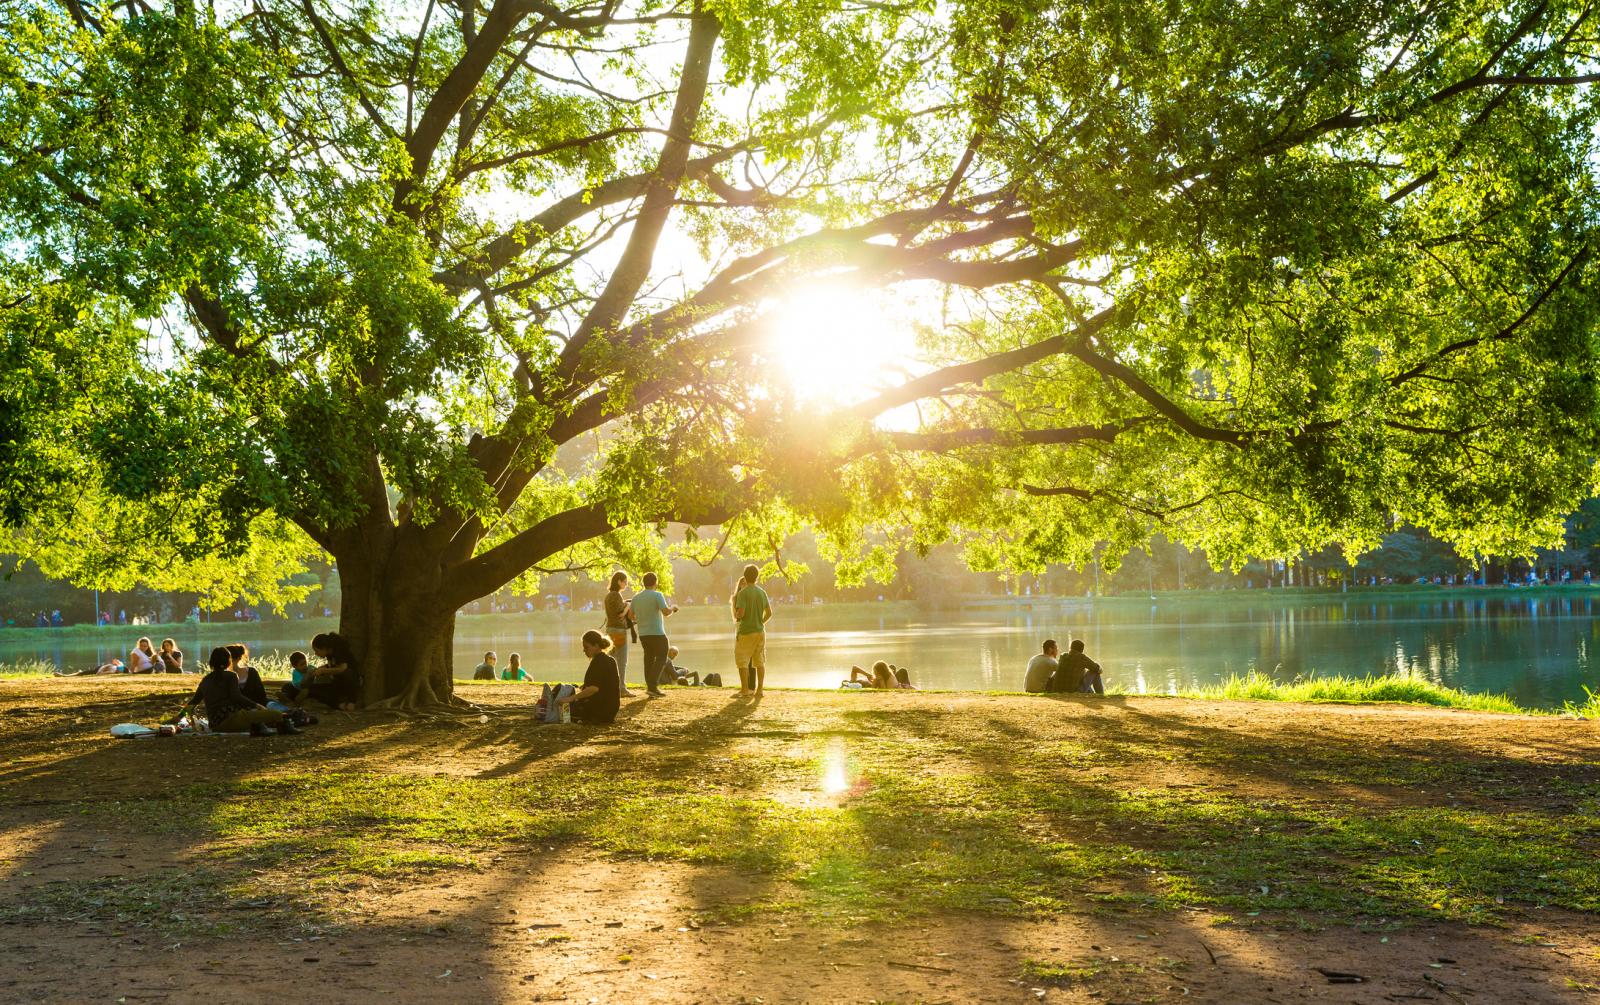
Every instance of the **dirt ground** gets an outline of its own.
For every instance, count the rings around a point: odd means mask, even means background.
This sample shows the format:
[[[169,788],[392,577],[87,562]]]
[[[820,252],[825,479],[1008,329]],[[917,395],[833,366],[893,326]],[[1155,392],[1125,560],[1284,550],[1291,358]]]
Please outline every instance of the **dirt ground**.
[[[1600,918],[1536,907],[1510,912],[1495,925],[1415,921],[1381,935],[1337,923],[1316,931],[1272,924],[1222,925],[1209,911],[1117,911],[1087,903],[1044,918],[943,912],[891,924],[830,927],[790,912],[738,913],[739,906],[773,901],[772,879],[719,866],[618,857],[590,847],[523,844],[494,848],[481,869],[402,879],[363,878],[344,889],[345,924],[321,937],[180,939],[143,926],[7,915],[0,927],[0,1002],[254,1002],[285,995],[303,1002],[680,1002],[685,1003],[1264,1002],[1600,1003]],[[151,721],[184,682],[15,680],[0,682],[0,906],[58,884],[204,864],[205,849],[110,828],[103,817],[77,818],[71,806],[149,796],[203,781],[262,776],[305,766],[486,778],[530,776],[600,763],[639,766],[681,752],[672,739],[692,733],[697,757],[793,743],[863,697],[772,691],[737,716],[729,692],[679,690],[663,701],[627,703],[616,727],[600,734],[531,725],[515,714],[530,700],[526,686],[489,684],[464,692],[490,712],[490,721],[445,729],[389,718],[333,716],[302,738],[116,741],[105,734],[114,721]],[[983,727],[1067,737],[1138,728],[1173,738],[1215,734],[1244,745],[1326,744],[1402,752],[1415,758],[1479,757],[1516,762],[1527,777],[1523,798],[1562,800],[1561,792],[1540,793],[1543,772],[1597,763],[1595,723],[1404,707],[1312,706],[1143,699],[1059,703],[1004,696],[929,693],[869,696],[865,699],[968,715]],[[1268,764],[1226,772],[1177,760],[1129,762],[1116,770],[1127,785],[1221,785],[1244,797],[1275,798],[1304,785]],[[1454,801],[1448,791],[1329,782],[1332,796],[1409,805]],[[1081,963],[1094,976],[1059,987],[1029,980],[1026,959]],[[1319,969],[1362,978],[1336,984]]]

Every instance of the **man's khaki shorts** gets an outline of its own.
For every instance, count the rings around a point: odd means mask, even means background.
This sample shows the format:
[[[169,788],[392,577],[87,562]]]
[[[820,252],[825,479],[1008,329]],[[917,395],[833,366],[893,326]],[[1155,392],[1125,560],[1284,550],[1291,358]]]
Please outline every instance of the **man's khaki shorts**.
[[[736,635],[735,656],[737,668],[744,669],[752,665],[761,670],[765,671],[765,632]]]

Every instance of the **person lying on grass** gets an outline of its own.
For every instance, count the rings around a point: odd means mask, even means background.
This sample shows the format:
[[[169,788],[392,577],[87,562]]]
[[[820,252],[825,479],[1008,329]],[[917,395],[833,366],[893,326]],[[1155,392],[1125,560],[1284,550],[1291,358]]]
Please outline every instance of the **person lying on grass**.
[[[852,665],[850,679],[844,683],[853,684],[859,681],[864,689],[917,689],[909,682],[909,674],[907,668],[898,668],[884,661],[876,661],[870,673],[858,666]]]
[[[253,736],[266,736],[270,727],[285,735],[300,732],[279,712],[265,707],[264,703],[253,700],[242,689],[242,680],[251,670],[225,646],[213,649],[207,661],[210,671],[202,679],[181,712],[171,718],[168,723],[175,725],[201,705],[205,707],[207,719],[213,732],[248,732]]]
[[[676,646],[668,646],[667,656],[661,671],[660,682],[681,686],[700,686],[700,676],[698,672],[688,671],[676,665],[676,661],[679,651]]]
[[[109,662],[98,666],[77,671],[64,671],[58,670],[53,672],[53,676],[60,677],[92,676],[97,675],[123,674],[128,672],[125,666],[120,659],[114,658]]]
[[[613,723],[620,705],[620,687],[616,660],[606,652],[611,648],[610,640],[596,630],[588,630],[582,638],[583,653],[590,659],[582,687],[572,694],[555,699],[558,704],[570,704],[573,721],[595,724]]]

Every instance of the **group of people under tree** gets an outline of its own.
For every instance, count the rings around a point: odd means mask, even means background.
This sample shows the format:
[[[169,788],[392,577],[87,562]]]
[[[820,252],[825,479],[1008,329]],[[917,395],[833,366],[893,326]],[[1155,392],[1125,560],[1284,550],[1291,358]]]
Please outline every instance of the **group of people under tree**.
[[[1031,693],[1082,693],[1105,694],[1100,665],[1086,656],[1084,643],[1081,639],[1072,641],[1068,653],[1062,656],[1056,639],[1046,639],[1042,645],[1042,651],[1031,659],[1025,672],[1024,691]]]
[[[321,663],[314,667],[304,652],[296,651],[290,657],[291,680],[282,686],[276,699],[270,699],[257,669],[249,663],[249,648],[241,642],[214,648],[207,659],[207,672],[181,710],[168,721],[175,725],[202,706],[211,732],[249,732],[253,735],[264,735],[270,728],[284,734],[299,732],[294,721],[315,721],[299,713],[308,699],[333,710],[353,711],[361,695],[361,676],[349,642],[336,633],[320,633],[312,641],[312,650]]]

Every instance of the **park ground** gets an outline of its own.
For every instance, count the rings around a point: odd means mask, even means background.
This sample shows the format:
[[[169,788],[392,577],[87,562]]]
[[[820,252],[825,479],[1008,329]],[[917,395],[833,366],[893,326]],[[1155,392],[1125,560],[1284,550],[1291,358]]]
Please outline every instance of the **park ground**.
[[[301,737],[110,740],[111,723],[156,720],[180,696],[181,680],[0,680],[0,1000],[8,1002],[536,1002],[1235,1002],[1600,1003],[1600,741],[1594,722],[1414,707],[931,693],[886,694],[680,689],[661,700],[628,702],[612,728],[535,725],[525,684],[464,685],[483,720],[334,714]]]

